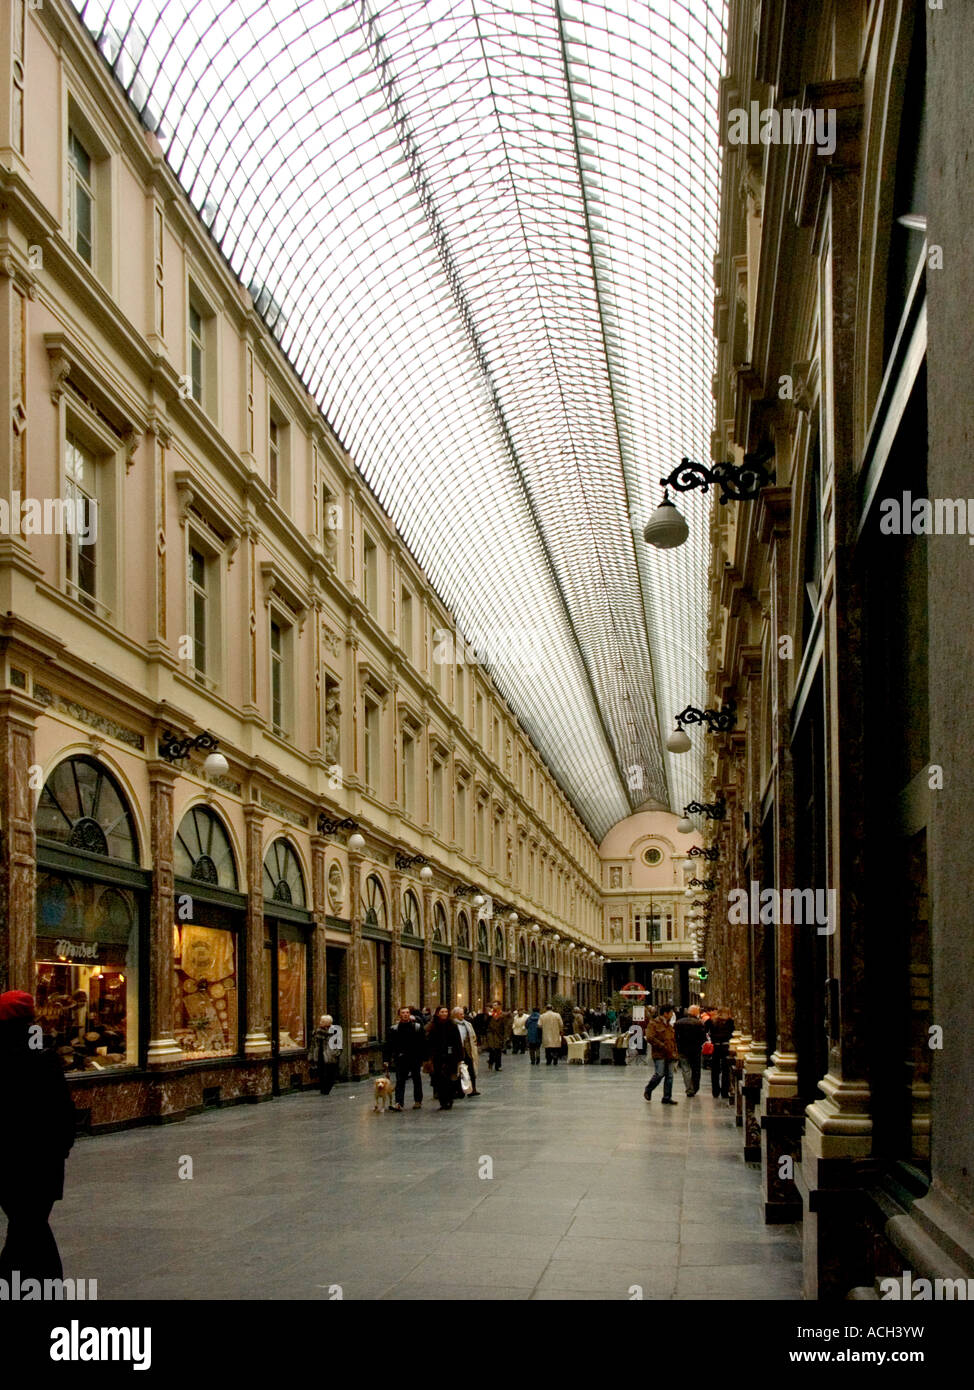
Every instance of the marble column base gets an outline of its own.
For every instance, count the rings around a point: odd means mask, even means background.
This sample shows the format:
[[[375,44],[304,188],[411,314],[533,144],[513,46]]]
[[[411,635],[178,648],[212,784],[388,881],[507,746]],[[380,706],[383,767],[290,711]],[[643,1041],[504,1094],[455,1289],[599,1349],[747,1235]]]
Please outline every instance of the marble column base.
[[[803,1203],[794,1177],[800,1160],[805,1107],[798,1095],[797,1054],[777,1052],[772,1054],[771,1064],[764,1072],[758,1117],[762,1135],[762,1184],[765,1201],[765,1220],[767,1224],[785,1224],[803,1220]]]
[[[763,1077],[767,1060],[766,1045],[762,1040],[752,1039],[748,1051],[743,1057],[741,1081],[743,1126],[744,1130],[744,1161],[754,1163],[760,1162],[762,1146],[759,1111]]]
[[[865,1204],[863,1161],[869,1157],[872,1141],[872,1122],[869,1114],[870,1094],[866,1083],[847,1081],[828,1075],[818,1084],[825,1097],[806,1107],[801,1161],[796,1170],[796,1183],[803,1205],[803,1297],[812,1300],[844,1299],[854,1287],[868,1286],[871,1280],[872,1259],[864,1214]]]
[[[733,1037],[730,1046],[730,1077],[732,1092],[732,1102],[735,1108],[737,1126],[743,1128],[744,1122],[743,1081],[744,1061],[750,1046],[751,1034],[740,1034]]]
[[[258,1057],[269,1056],[272,1051],[272,1043],[262,1031],[246,1034],[244,1045],[244,1055],[248,1057]]]
[[[180,1047],[171,1036],[164,1036],[149,1041],[147,1055],[147,1067],[171,1065],[175,1062],[186,1060],[186,1055]]]

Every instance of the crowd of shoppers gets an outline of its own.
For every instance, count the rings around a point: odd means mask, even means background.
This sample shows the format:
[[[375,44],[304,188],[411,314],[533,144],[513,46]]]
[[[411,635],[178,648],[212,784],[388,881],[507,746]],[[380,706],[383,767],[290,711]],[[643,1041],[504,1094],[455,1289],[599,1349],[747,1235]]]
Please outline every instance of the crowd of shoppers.
[[[672,1097],[673,1078],[678,1065],[682,1075],[687,1099],[696,1096],[699,1090],[704,1055],[710,1058],[711,1085],[714,1098],[728,1098],[730,1085],[730,1042],[734,1029],[734,1018],[724,1009],[711,1009],[705,1012],[697,1005],[692,1005],[678,1016],[672,1005],[666,1003],[653,1013],[646,1030],[647,1042],[652,1054],[654,1073],[644,1091],[645,1100],[650,1101],[656,1088],[663,1083],[663,1105],[678,1104]]]
[[[394,1113],[404,1110],[407,1086],[412,1085],[414,1110],[423,1107],[423,1074],[427,1075],[440,1109],[451,1109],[455,1100],[479,1096],[477,1077],[481,1051],[487,1051],[487,1071],[501,1072],[505,1053],[529,1055],[530,1066],[540,1066],[542,1048],[546,1066],[557,1066],[566,1049],[565,1038],[572,1028],[577,1036],[599,1038],[621,1026],[629,1062],[652,1063],[653,1074],[643,1092],[647,1102],[662,1084],[662,1105],[673,1105],[673,1079],[679,1069],[688,1099],[698,1095],[704,1058],[708,1058],[713,1097],[730,1096],[730,1044],[735,1022],[727,1011],[695,1005],[677,1011],[670,1003],[648,1008],[645,1022],[617,1012],[608,1004],[585,1010],[565,1004],[563,1014],[553,1007],[505,1010],[498,1000],[474,1014],[462,1007],[439,1006],[434,1013],[415,1006],[402,1006],[383,1047],[384,1070],[395,1075]],[[310,1056],[317,1064],[321,1092],[328,1095],[337,1077],[343,1045],[342,1029],[326,1014],[313,1035]]]

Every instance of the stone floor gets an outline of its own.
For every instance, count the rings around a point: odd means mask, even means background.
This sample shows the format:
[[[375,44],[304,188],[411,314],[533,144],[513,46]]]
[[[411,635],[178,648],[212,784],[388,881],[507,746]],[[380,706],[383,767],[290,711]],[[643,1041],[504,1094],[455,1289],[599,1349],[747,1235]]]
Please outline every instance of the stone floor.
[[[800,1242],[796,1228],[763,1225],[758,1171],[743,1164],[741,1133],[726,1102],[714,1101],[707,1088],[690,1101],[675,1084],[676,1108],[643,1101],[646,1067],[567,1066],[529,1068],[528,1059],[507,1057],[501,1074],[481,1077],[482,1096],[440,1113],[430,1096],[419,1112],[373,1114],[371,1084],[338,1086],[328,1098],[311,1093],[199,1115],[182,1123],[81,1140],[69,1160],[65,1200],[55,1208],[53,1223],[68,1277],[98,1278],[98,1299],[255,1299],[463,1300],[794,1299],[800,1297]]]

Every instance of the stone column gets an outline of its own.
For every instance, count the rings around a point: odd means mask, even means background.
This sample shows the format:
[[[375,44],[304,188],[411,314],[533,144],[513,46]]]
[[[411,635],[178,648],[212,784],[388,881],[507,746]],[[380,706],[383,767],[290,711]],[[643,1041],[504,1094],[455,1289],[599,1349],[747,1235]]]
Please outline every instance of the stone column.
[[[149,1038],[147,1062],[150,1067],[169,1064],[185,1056],[173,1037],[173,931],[177,919],[174,892],[174,837],[175,833],[173,799],[178,769],[165,760],[153,759],[148,763],[149,789],[150,839],[153,868],[150,908],[149,959],[147,964],[149,981]]]
[[[390,985],[392,1013],[392,1022],[396,1021],[398,1008],[405,1002],[402,974],[403,966],[402,931],[402,907],[403,877],[401,871],[393,870],[390,875],[391,891],[391,915],[390,930],[391,934],[390,953]]]
[[[314,923],[311,946],[312,1017],[309,1028],[309,1040],[320,1016],[327,1011],[327,918],[329,911],[327,873],[328,869],[326,853],[328,843],[325,837],[316,833],[311,836],[313,909]]]
[[[795,822],[793,772],[791,758],[790,690],[797,659],[789,609],[790,489],[783,487],[762,489],[756,531],[769,548],[768,574],[770,622],[767,646],[770,708],[762,713],[770,725],[775,864],[765,867],[777,888],[795,885]],[[774,928],[775,1045],[763,1081],[759,1117],[762,1133],[762,1173],[766,1222],[776,1224],[801,1220],[802,1204],[793,1176],[799,1159],[804,1107],[799,1098],[795,1028],[795,928],[779,922]]]
[[[759,1162],[761,1157],[761,1135],[759,1111],[763,1075],[767,1062],[766,1021],[766,933],[774,930],[759,921],[749,924],[749,983],[752,1035],[742,1061],[742,1080],[745,1162]],[[758,647],[743,647],[741,651],[741,663],[746,676],[746,725],[748,737],[744,767],[745,775],[743,809],[748,816],[751,874],[753,879],[764,885],[764,871],[761,826],[761,735],[763,714],[761,696],[761,653]]]
[[[30,770],[33,765],[35,721],[43,707],[16,690],[5,690],[0,697],[0,844],[0,978],[4,989],[19,989],[33,994],[35,989],[36,842],[34,825],[35,791],[31,786]]]
[[[271,1041],[265,1032],[264,969],[265,936],[263,902],[263,871],[262,840],[263,814],[254,803],[244,806],[248,893],[246,919],[246,979],[247,987],[245,1053],[247,1057],[268,1057],[272,1049]]]
[[[350,935],[348,973],[350,1004],[349,1027],[346,1039],[350,1055],[350,1073],[353,1080],[368,1075],[369,1066],[367,1049],[361,1045],[368,1038],[361,1013],[361,976],[359,956],[362,939],[363,914],[362,901],[362,879],[365,857],[360,853],[348,850]]]
[[[432,938],[432,889],[423,886],[422,893],[422,908],[424,920],[423,971],[424,1002],[433,1011],[441,1001],[440,997],[441,981],[434,984],[433,977],[434,956]]]
[[[807,1299],[843,1297],[867,1265],[866,1236],[855,1216],[860,1181],[856,1162],[869,1156],[872,1148],[871,1096],[867,1080],[872,1023],[861,976],[867,956],[866,915],[862,910],[866,816],[872,811],[865,803],[860,625],[863,601],[854,564],[860,508],[852,382],[856,379],[855,325],[858,292],[861,86],[858,77],[817,84],[805,90],[813,106],[837,109],[837,143],[823,170],[826,183],[807,221],[816,223],[812,236],[820,240],[823,276],[828,276],[822,307],[832,314],[823,324],[825,399],[833,404],[823,461],[823,484],[832,487],[834,544],[826,549],[822,578],[829,830],[827,887],[836,888],[838,921],[828,942],[831,995],[828,1072],[817,1085],[823,1096],[807,1107],[798,1182],[804,1204],[804,1289]],[[824,216],[828,215],[829,242],[825,244]]]
[[[456,1006],[457,1002],[456,998],[458,977],[458,954],[456,925],[455,921],[451,922],[448,908],[446,909],[446,918],[450,934],[450,943],[451,949],[450,960],[451,982],[451,996],[450,1000],[451,1008]]]

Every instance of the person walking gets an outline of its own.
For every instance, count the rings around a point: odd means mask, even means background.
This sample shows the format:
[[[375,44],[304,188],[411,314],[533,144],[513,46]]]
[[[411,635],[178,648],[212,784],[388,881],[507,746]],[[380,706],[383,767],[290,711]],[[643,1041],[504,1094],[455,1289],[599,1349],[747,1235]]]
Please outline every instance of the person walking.
[[[488,1070],[500,1071],[502,1067],[502,1056],[505,1045],[511,1034],[511,1016],[504,1012],[500,1004],[495,1002],[492,1006],[488,1021],[485,1040],[488,1051]]]
[[[422,1065],[426,1055],[426,1036],[422,1025],[413,1016],[408,1006],[399,1008],[397,1023],[390,1029],[383,1052],[384,1067],[387,1073],[391,1065],[396,1077],[395,1098],[391,1110],[397,1112],[403,1111],[407,1083],[411,1078],[413,1086],[413,1109],[421,1109],[423,1098],[422,1075]]]
[[[540,1021],[541,1015],[536,1005],[528,1014],[525,1025],[525,1035],[530,1057],[530,1065],[540,1065],[540,1051],[542,1043],[542,1038]]]
[[[458,1006],[452,1010],[452,1016],[459,1030],[463,1047],[464,1057],[469,1073],[472,1089],[468,1094],[470,1098],[482,1095],[477,1088],[477,1072],[478,1050],[476,1035],[472,1022],[465,1017],[463,1008]],[[457,1099],[463,1096],[462,1087],[458,1083],[457,1090]]]
[[[707,1033],[713,1046],[713,1052],[711,1058],[711,1084],[713,1097],[729,1098],[730,1076],[730,1065],[729,1044],[734,1031],[734,1019],[728,1012],[722,1009],[717,1009],[711,1013],[707,1026]]]
[[[312,1037],[312,1049],[317,1065],[320,1093],[327,1096],[337,1080],[341,1055],[343,1048],[343,1034],[340,1025],[335,1024],[332,1016],[325,1014],[320,1017],[318,1026]]]
[[[648,1042],[651,1047],[655,1072],[644,1091],[644,1098],[650,1102],[654,1090],[662,1081],[664,1088],[662,1104],[667,1105],[678,1104],[672,1098],[673,1075],[678,1054],[672,1022],[674,1015],[671,1005],[663,1005],[660,1010],[659,1015],[651,1021],[648,1031]]]
[[[615,1009],[610,1006],[606,1012],[606,1026],[609,1032],[614,1031],[618,1017]]]
[[[684,1016],[678,1019],[673,1025],[679,1057],[679,1065],[684,1081],[687,1097],[694,1097],[700,1089],[701,1053],[706,1034],[704,1025],[700,1018],[700,1009],[698,1005],[691,1005]]]
[[[519,1008],[514,1011],[512,1022],[512,1054],[524,1054],[527,1048],[526,1029],[528,1014],[525,1010]]]
[[[449,1006],[440,1004],[427,1027],[428,1058],[433,1089],[441,1110],[452,1108],[459,1071],[459,1067],[464,1055],[463,1043],[457,1023],[451,1018]]]
[[[540,1015],[540,1025],[541,1035],[546,1057],[546,1065],[557,1065],[561,1050],[564,1025],[560,1014],[554,1011],[550,1005],[544,1013]]]
[[[20,990],[0,993],[0,1111],[3,1127],[0,1143],[0,1205],[8,1220],[6,1239],[0,1257],[0,1277],[9,1285],[16,1270],[21,1280],[62,1279],[63,1272],[59,1251],[49,1221],[54,1202],[63,1198],[65,1161],[75,1139],[75,1111],[59,1056],[53,1049],[43,1049],[35,1018],[33,996]]]

